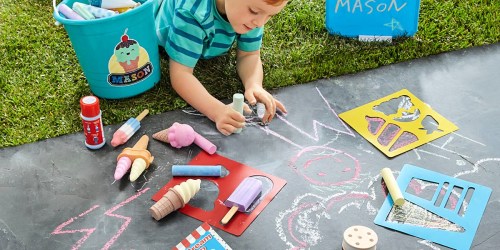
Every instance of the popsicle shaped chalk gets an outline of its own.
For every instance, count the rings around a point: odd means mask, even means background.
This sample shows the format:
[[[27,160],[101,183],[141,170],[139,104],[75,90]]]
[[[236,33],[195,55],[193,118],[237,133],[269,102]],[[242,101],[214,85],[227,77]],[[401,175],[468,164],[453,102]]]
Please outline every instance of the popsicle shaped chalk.
[[[125,143],[126,142],[137,132],[140,127],[140,122],[149,112],[148,108],[143,111],[135,118],[131,118],[118,129],[113,135],[113,137],[111,143],[112,146],[115,147]]]
[[[128,171],[131,167],[130,181],[135,181],[145,169],[147,169],[151,163],[155,159],[147,149],[147,146],[149,141],[149,137],[147,135],[143,135],[133,148],[126,148],[118,155],[117,160],[118,162],[116,167],[114,176],[115,180],[121,179]]]
[[[214,154],[217,149],[215,145],[199,134],[190,126],[186,124],[182,124],[175,122],[170,128],[162,130],[152,135],[152,137],[157,140],[167,143],[176,148],[179,148],[191,145],[193,142],[205,151],[210,154]]]
[[[246,212],[251,205],[259,195],[262,191],[262,187],[263,185],[261,181],[255,178],[247,177],[241,182],[229,197],[224,203],[224,205],[231,208],[221,220],[221,224],[227,224],[231,219],[237,211],[242,212]]]

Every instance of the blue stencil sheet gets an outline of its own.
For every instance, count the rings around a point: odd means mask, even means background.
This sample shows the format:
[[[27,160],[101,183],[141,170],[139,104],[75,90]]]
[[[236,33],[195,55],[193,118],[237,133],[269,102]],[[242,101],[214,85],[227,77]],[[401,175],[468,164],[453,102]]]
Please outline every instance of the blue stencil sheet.
[[[406,163],[397,179],[397,183],[401,190],[406,201],[419,206],[463,228],[463,232],[450,231],[439,229],[388,221],[387,219],[393,206],[392,197],[388,195],[374,221],[375,224],[389,228],[446,246],[455,249],[469,249],[471,245],[488,201],[492,191],[490,188],[466,181],[414,166]],[[425,199],[406,192],[412,178],[439,184],[431,200]],[[459,197],[455,208],[451,209],[446,207],[447,202],[451,194],[454,187],[462,188],[462,192]],[[461,216],[459,212],[468,190],[473,192],[468,203],[467,209]],[[435,205],[444,184],[448,184],[446,193],[442,197],[440,204]]]

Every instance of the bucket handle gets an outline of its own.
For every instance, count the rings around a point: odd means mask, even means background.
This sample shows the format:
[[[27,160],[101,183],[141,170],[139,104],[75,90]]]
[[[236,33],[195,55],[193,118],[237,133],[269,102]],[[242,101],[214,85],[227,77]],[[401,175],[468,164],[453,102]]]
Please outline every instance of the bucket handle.
[[[59,12],[57,10],[56,1],[57,0],[53,0],[53,7],[55,12]]]
[[[57,8],[56,0],[53,0],[53,4],[54,14],[57,15],[62,18],[59,14],[59,12]],[[54,24],[57,26],[60,26],[61,24],[60,22],[56,20]]]

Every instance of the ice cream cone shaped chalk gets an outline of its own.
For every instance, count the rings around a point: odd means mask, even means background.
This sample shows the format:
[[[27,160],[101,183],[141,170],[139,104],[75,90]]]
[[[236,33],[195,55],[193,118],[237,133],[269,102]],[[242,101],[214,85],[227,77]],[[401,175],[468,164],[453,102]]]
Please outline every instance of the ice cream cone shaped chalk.
[[[177,185],[172,188],[156,203],[149,209],[151,214],[154,219],[159,220],[163,218],[167,215],[176,210],[182,207],[198,192],[200,188],[201,180],[188,179],[188,180]]]
[[[184,203],[188,203],[191,198],[198,192],[200,188],[201,180],[199,179],[193,180],[195,179],[188,179],[188,180],[177,185],[173,187],[174,190],[178,192],[181,196],[184,202]]]
[[[138,158],[133,162],[131,169],[131,171],[129,177],[130,181],[135,181],[144,171],[147,167],[147,165],[148,165],[144,159]]]
[[[179,148],[191,145],[195,139],[195,133],[196,133],[192,127],[186,124],[181,124],[176,122],[169,128],[153,134],[153,138],[167,143],[176,148]]]
[[[120,158],[119,158],[117,163],[114,175],[115,180],[120,180],[129,170],[132,164],[132,162],[130,158],[128,157],[122,157]]]
[[[133,147],[133,149],[142,150],[148,149],[147,148],[149,141],[149,137],[147,135],[143,135],[136,143]]]
[[[168,136],[168,129],[163,129],[165,130],[162,130],[158,132],[157,132],[152,135],[153,139],[155,139],[162,142],[169,143]]]
[[[175,122],[170,128],[162,130],[154,134],[153,133],[153,138],[160,141],[167,143],[176,148],[179,148],[191,145],[193,142],[208,153],[211,154],[215,153],[217,147],[212,143],[202,136],[195,132],[193,128],[186,124],[182,124]]]
[[[114,176],[116,180],[120,179],[127,173],[131,166],[134,173],[134,180],[131,175],[131,181],[135,181],[142,172],[149,167],[154,158],[151,154],[147,149],[149,138],[147,135],[143,135],[133,148],[126,148],[118,155],[117,159],[118,163],[116,167]],[[129,158],[127,160],[122,158]],[[136,173],[140,171],[139,175]]]
[[[170,189],[159,201],[150,208],[150,212],[153,218],[157,220],[157,221],[160,220],[169,214],[184,206],[184,204],[182,198],[177,192],[172,189]]]

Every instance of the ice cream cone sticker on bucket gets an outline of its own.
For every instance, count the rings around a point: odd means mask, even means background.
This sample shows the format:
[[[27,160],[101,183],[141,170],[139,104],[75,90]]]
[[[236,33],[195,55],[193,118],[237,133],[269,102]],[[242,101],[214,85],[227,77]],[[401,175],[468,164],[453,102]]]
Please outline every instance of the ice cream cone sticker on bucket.
[[[109,72],[108,81],[111,85],[120,86],[135,84],[147,78],[152,73],[153,69],[152,63],[150,61],[148,53],[144,48],[140,46],[139,42],[133,39],[126,34],[127,28],[121,37],[121,41],[115,46],[113,54],[110,59],[108,64]]]

